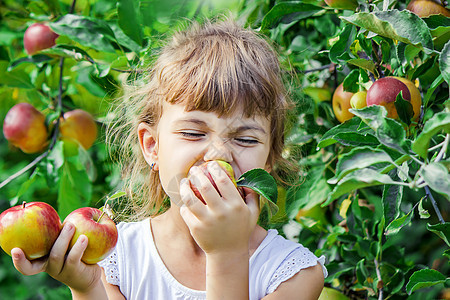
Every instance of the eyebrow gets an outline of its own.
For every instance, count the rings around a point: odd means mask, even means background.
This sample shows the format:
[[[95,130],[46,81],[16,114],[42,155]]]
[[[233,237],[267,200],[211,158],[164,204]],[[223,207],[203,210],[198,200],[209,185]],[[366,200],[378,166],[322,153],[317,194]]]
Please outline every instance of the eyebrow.
[[[248,125],[244,125],[237,127],[233,129],[233,132],[238,133],[236,132],[241,132],[245,131],[252,130],[258,131],[266,135],[266,131],[261,127],[257,125],[250,124]],[[174,122],[174,125],[179,125],[185,123],[190,123],[204,127],[207,127],[207,123],[199,119],[191,118],[193,119],[181,119]]]

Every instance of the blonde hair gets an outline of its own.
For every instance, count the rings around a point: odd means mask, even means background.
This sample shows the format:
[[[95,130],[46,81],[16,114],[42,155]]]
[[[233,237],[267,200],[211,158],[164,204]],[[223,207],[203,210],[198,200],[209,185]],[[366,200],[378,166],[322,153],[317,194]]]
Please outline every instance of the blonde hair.
[[[231,114],[238,109],[243,109],[244,114],[248,117],[258,114],[267,117],[271,123],[271,149],[269,159],[270,165],[287,165],[282,155],[284,144],[284,130],[287,110],[293,108],[281,78],[280,68],[276,53],[265,38],[249,29],[245,29],[228,19],[223,20],[207,21],[203,24],[193,22],[188,30],[176,32],[168,43],[161,49],[160,54],[147,75],[127,85],[122,101],[114,112],[118,119],[109,130],[109,144],[117,148],[117,156],[122,168],[124,191],[128,193],[127,212],[135,220],[159,214],[167,208],[166,195],[160,183],[158,172],[151,171],[140,150],[137,131],[138,125],[143,122],[156,127],[162,114],[162,106],[164,102],[185,104],[188,110],[198,110],[217,113],[219,116]],[[277,179],[277,167],[272,173]]]

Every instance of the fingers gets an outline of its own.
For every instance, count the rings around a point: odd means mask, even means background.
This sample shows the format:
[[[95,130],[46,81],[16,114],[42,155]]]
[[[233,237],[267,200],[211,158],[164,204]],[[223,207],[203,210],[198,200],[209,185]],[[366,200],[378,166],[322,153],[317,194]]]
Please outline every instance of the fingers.
[[[11,250],[11,254],[14,266],[21,273],[28,276],[30,275],[34,275],[44,271],[45,269],[46,264],[46,260],[42,259],[43,260],[37,260],[29,261],[26,257],[24,252],[19,248],[15,248]]]
[[[74,225],[70,223],[66,223],[63,228],[60,234],[54,244],[50,252],[48,260],[49,261],[47,267],[46,272],[54,276],[60,273],[64,265],[65,261],[65,257],[71,240],[75,231]]]
[[[88,244],[88,237],[84,235],[80,235],[68,254],[65,261],[64,268],[64,272],[67,273],[73,273],[74,271],[78,266],[81,262],[81,259]]]
[[[234,183],[232,181],[228,175],[217,162],[213,161],[207,164],[207,169],[216,184],[216,185],[219,190],[220,194],[224,200],[229,201],[238,200],[240,204],[242,202],[242,198]]]
[[[180,183],[180,197],[184,204],[184,207],[189,209],[196,217],[201,218],[205,213],[205,206],[195,195],[191,188],[189,179],[185,178],[183,178]]]
[[[189,179],[208,206],[212,209],[216,208],[222,201],[221,196],[213,184],[204,172],[198,167],[195,166],[190,169],[189,174],[190,174]]]

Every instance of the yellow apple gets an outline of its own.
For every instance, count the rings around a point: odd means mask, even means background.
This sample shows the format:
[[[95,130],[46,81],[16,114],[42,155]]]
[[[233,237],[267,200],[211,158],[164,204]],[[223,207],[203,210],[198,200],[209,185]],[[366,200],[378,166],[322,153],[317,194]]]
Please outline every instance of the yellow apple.
[[[356,109],[360,109],[366,107],[367,105],[366,100],[367,92],[365,91],[359,91],[353,95],[350,100],[350,104],[352,108]]]
[[[59,216],[53,207],[46,203],[42,202],[35,202],[25,203],[12,207],[6,210],[0,214],[0,246],[6,253],[10,255],[13,248],[20,248],[24,252],[27,259],[31,260],[43,257],[49,253],[61,230],[62,226]]]
[[[87,264],[95,264],[108,256],[114,248],[118,239],[118,233],[117,228],[113,220],[109,218],[107,214],[96,208],[88,207],[84,207],[75,210],[66,217],[63,224],[69,223],[73,224],[75,228],[75,232],[69,245],[69,249],[73,247],[80,235],[84,235],[88,237],[88,245],[81,259],[81,260]]]
[[[332,107],[335,115],[338,121],[342,123],[343,122],[350,119],[354,116],[351,112],[347,111],[350,107],[351,109],[350,100],[353,95],[353,93],[349,92],[343,90],[343,83],[341,83],[336,89],[334,93],[333,92],[332,103]]]
[[[63,138],[71,139],[81,144],[83,148],[87,150],[92,146],[95,141],[97,137],[97,126],[93,117],[87,112],[80,109],[76,109],[71,111],[64,113],[64,117],[60,121],[60,131]]]

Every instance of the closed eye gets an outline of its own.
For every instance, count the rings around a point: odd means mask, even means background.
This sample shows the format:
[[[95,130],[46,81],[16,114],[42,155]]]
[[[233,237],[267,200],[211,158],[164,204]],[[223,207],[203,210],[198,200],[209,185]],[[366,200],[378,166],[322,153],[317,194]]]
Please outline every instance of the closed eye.
[[[186,131],[182,131],[178,133],[186,138],[191,139],[196,139],[201,138],[205,136],[205,134],[197,132]]]
[[[235,138],[235,141],[241,144],[250,145],[258,144],[259,142],[258,140],[251,138]]]

